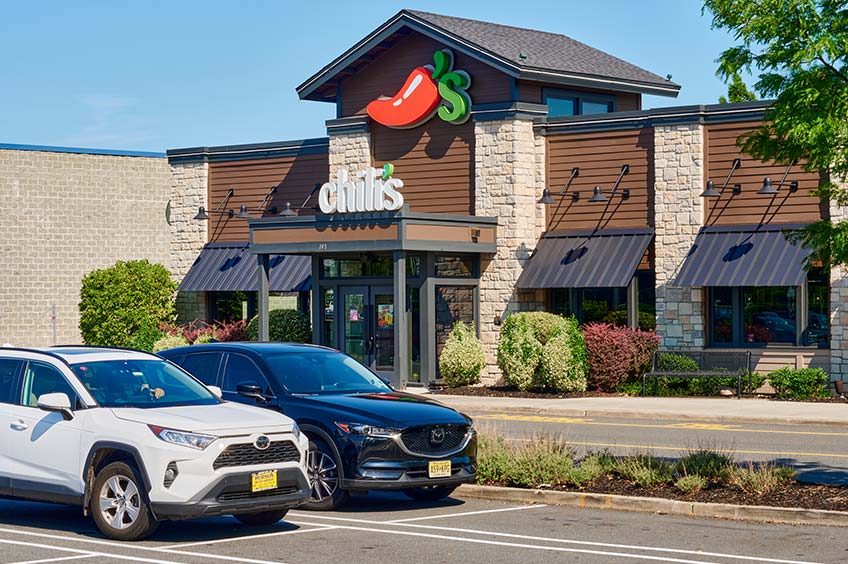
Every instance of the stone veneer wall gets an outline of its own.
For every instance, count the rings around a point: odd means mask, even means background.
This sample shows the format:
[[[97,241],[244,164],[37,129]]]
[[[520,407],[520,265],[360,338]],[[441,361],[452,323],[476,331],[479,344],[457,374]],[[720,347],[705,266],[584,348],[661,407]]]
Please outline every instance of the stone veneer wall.
[[[655,153],[655,226],[657,332],[660,336],[662,348],[689,349],[702,348],[705,344],[704,332],[705,322],[703,292],[700,288],[676,287],[671,284],[694,242],[698,232],[704,223],[704,202],[700,195],[703,189],[705,169],[704,148],[705,134],[703,125],[681,125],[655,126],[654,131]]]
[[[830,280],[830,328],[831,336],[830,343],[831,363],[830,371],[832,380],[845,380],[848,375],[848,270],[845,266],[831,267]],[[829,209],[831,221],[836,223],[848,220],[848,206],[839,206],[831,200]],[[842,189],[848,189],[848,182],[841,182]]]
[[[171,246],[165,211],[168,201],[169,172],[166,158],[103,155],[60,152],[5,149],[0,151],[0,191],[5,211],[0,216],[0,261],[0,343],[9,342],[18,346],[45,346],[53,344],[52,307],[56,307],[56,343],[80,343],[78,303],[82,277],[92,270],[107,267],[119,260],[147,259],[170,267]]]
[[[329,165],[328,178],[334,178],[338,168],[342,167],[347,168],[348,172],[360,171],[372,166],[371,147],[371,132],[355,132],[334,135],[330,133],[329,140]]]
[[[537,203],[545,182],[539,180],[539,161],[542,165],[541,179],[544,179],[544,154],[537,160],[538,144],[544,149],[544,141],[537,141],[531,120],[517,120],[475,122],[475,211],[478,216],[498,217],[498,252],[492,257],[481,260],[480,299],[480,335],[488,358],[488,367],[482,376],[483,383],[492,384],[500,379],[500,371],[496,363],[496,351],[499,327],[494,320],[503,319],[512,312],[544,309],[543,292],[516,290],[515,285],[537,242],[543,227],[544,208]]]
[[[170,269],[178,283],[183,279],[197,258],[200,251],[208,239],[208,221],[197,221],[193,219],[201,205],[208,209],[208,186],[209,166],[207,162],[192,162],[170,164],[170,191],[171,213],[170,235],[171,241],[171,260]],[[177,317],[179,322],[186,322],[196,319],[206,319],[207,315],[206,294],[201,292],[179,292],[176,300]]]

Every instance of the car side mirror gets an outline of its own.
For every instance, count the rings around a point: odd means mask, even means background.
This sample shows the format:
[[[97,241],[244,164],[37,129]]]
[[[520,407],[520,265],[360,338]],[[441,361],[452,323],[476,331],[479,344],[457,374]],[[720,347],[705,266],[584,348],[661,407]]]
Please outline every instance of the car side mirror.
[[[38,397],[37,402],[37,407],[48,412],[58,412],[62,414],[64,420],[69,420],[73,419],[73,413],[71,409],[71,404],[68,395],[64,393],[47,393]]]
[[[267,401],[266,397],[263,394],[263,390],[258,386],[253,385],[239,384],[236,388],[237,394],[243,397],[253,398],[259,402],[263,402]]]
[[[211,385],[207,385],[209,386],[206,386],[209,391],[218,398],[221,399],[222,397],[222,391],[220,387]]]

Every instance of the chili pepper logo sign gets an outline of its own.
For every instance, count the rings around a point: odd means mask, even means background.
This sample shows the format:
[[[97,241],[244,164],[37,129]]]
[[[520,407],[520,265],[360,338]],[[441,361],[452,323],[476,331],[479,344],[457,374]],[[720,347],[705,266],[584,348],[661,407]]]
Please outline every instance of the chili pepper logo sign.
[[[471,82],[470,76],[463,70],[453,70],[453,54],[449,49],[434,52],[434,65],[426,65],[415,68],[409,75],[400,90],[392,98],[382,97],[369,103],[367,107],[367,114],[377,122],[390,128],[413,128],[427,121],[435,114],[448,123],[463,124],[470,116],[471,100],[467,92]]]

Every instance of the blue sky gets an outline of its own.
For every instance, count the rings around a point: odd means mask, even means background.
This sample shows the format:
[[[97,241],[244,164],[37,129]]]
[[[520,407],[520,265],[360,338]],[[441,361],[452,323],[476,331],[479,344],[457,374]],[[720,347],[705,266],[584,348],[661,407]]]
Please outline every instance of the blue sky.
[[[715,75],[715,58],[733,42],[724,32],[710,30],[710,16],[701,16],[701,3],[695,0],[525,0],[509,2],[501,0],[358,1],[244,0],[235,1],[199,0],[117,2],[98,0],[74,1],[32,1],[3,3],[0,30],[0,142],[153,151],[182,147],[261,142],[324,136],[324,121],[334,117],[334,105],[298,100],[294,88],[403,7],[565,34],[663,76],[669,74],[683,87],[679,98],[645,97],[644,107],[712,103],[727,89]]]

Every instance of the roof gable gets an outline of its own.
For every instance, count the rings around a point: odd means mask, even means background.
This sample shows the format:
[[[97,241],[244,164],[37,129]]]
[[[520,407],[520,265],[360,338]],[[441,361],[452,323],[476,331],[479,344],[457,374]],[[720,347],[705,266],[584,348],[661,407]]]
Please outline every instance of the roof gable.
[[[295,89],[302,100],[335,101],[337,80],[355,73],[357,68],[369,62],[378,54],[391,48],[397,39],[415,31],[436,39],[452,49],[482,61],[513,77],[578,86],[669,96],[677,96],[680,86],[655,74],[563,35],[417,11],[402,10]]]

